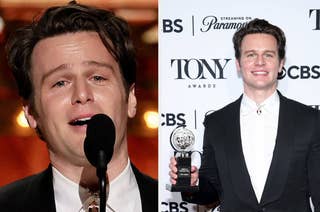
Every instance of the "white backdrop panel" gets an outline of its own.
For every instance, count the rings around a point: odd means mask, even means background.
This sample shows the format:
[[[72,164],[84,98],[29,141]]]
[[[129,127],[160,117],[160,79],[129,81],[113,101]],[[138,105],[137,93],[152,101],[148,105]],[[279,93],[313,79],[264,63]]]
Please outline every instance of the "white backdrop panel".
[[[318,0],[302,1],[298,0],[282,1],[276,0],[262,1],[249,0],[235,1],[227,0],[221,1],[201,0],[197,1],[173,0],[159,0],[159,108],[161,124],[159,131],[159,211],[197,211],[204,210],[180,200],[180,194],[168,192],[164,185],[169,184],[168,167],[169,159],[173,154],[169,139],[172,130],[179,125],[184,124],[195,134],[196,140],[195,150],[202,151],[203,121],[206,113],[222,107],[239,97],[242,92],[242,82],[236,70],[232,40],[232,36],[238,27],[255,18],[264,18],[283,29],[287,38],[287,48],[286,61],[283,72],[283,79],[279,80],[279,90],[288,97],[319,108],[320,102],[319,90],[320,66],[319,58],[320,40],[320,4]],[[200,158],[196,155],[192,162],[199,167]]]

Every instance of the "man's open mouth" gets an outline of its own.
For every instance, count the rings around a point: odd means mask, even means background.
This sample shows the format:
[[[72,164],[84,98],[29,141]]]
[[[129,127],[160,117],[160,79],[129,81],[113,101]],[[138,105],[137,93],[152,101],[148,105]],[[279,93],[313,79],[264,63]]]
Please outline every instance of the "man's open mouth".
[[[89,116],[88,118],[78,119],[70,121],[69,124],[73,126],[82,126],[88,124],[88,123],[91,118]]]

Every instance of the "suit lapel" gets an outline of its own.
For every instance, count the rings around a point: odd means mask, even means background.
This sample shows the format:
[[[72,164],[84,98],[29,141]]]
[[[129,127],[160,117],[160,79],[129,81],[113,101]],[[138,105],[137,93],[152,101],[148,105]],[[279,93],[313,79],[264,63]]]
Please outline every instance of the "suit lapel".
[[[292,108],[288,105],[288,101],[279,92],[280,102],[280,106],[278,128],[276,142],[272,160],[268,175],[265,186],[262,196],[260,205],[263,205],[271,202],[277,200],[280,196],[284,188],[288,176],[290,161],[292,153],[293,146],[293,142],[294,122],[295,124],[294,115],[295,113]]]
[[[39,203],[41,209],[47,208],[46,209],[45,211],[50,212],[54,212],[56,211],[55,206],[54,192],[53,187],[53,183],[52,179],[53,177],[51,164],[47,170],[46,170],[44,175],[40,183],[39,194],[41,194],[38,199],[39,199],[41,203]]]
[[[234,187],[235,191],[240,199],[244,202],[246,202],[251,205],[259,205],[257,200],[251,183],[249,174],[245,163],[245,159],[243,153],[241,141],[240,120],[240,105],[242,97],[240,97],[237,101],[230,105],[229,109],[226,113],[226,120],[225,118],[226,124],[225,122],[226,129],[233,129],[235,133],[225,132],[226,137],[225,142],[225,150],[228,160],[229,168],[231,175],[232,183]]]
[[[33,180],[25,187],[26,191],[24,194],[24,204],[22,210],[23,211],[39,211],[54,212],[56,211],[55,206],[54,193],[53,189],[52,176],[52,171],[51,164],[45,171],[41,173],[36,176],[34,176]]]
[[[135,175],[139,190],[141,199],[142,209],[143,212],[155,211],[157,207],[158,203],[158,185],[156,181],[147,176],[143,174],[131,163],[132,169]]]

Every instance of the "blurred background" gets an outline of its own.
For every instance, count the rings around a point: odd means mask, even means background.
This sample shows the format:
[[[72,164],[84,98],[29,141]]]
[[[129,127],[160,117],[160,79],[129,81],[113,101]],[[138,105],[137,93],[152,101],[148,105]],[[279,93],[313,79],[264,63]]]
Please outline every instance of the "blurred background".
[[[69,0],[0,0],[0,187],[15,180],[40,171],[47,167],[49,162],[48,155],[45,145],[36,135],[35,132],[26,125],[19,96],[17,94],[16,86],[13,78],[7,65],[4,49],[5,42],[9,35],[17,28],[31,22],[33,18],[46,8],[55,5],[67,4]],[[128,21],[131,26],[132,34],[137,51],[137,57],[138,67],[137,76],[136,93],[138,100],[138,111],[136,117],[129,122],[129,154],[132,162],[143,172],[155,178],[158,178],[158,141],[157,137],[158,133],[158,116],[157,112],[158,104],[157,80],[158,76],[158,55],[157,30],[158,4],[157,0],[79,0],[76,2],[111,10]]]

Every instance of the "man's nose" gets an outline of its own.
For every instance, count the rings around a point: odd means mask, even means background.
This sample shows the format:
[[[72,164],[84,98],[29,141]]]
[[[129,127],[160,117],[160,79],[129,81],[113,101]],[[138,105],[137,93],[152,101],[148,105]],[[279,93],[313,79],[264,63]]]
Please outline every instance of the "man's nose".
[[[85,104],[94,100],[94,98],[92,90],[90,86],[87,82],[83,81],[78,81],[74,83],[72,98],[71,100],[72,104]]]
[[[263,55],[259,55],[257,56],[255,61],[256,65],[265,65],[265,59]]]

